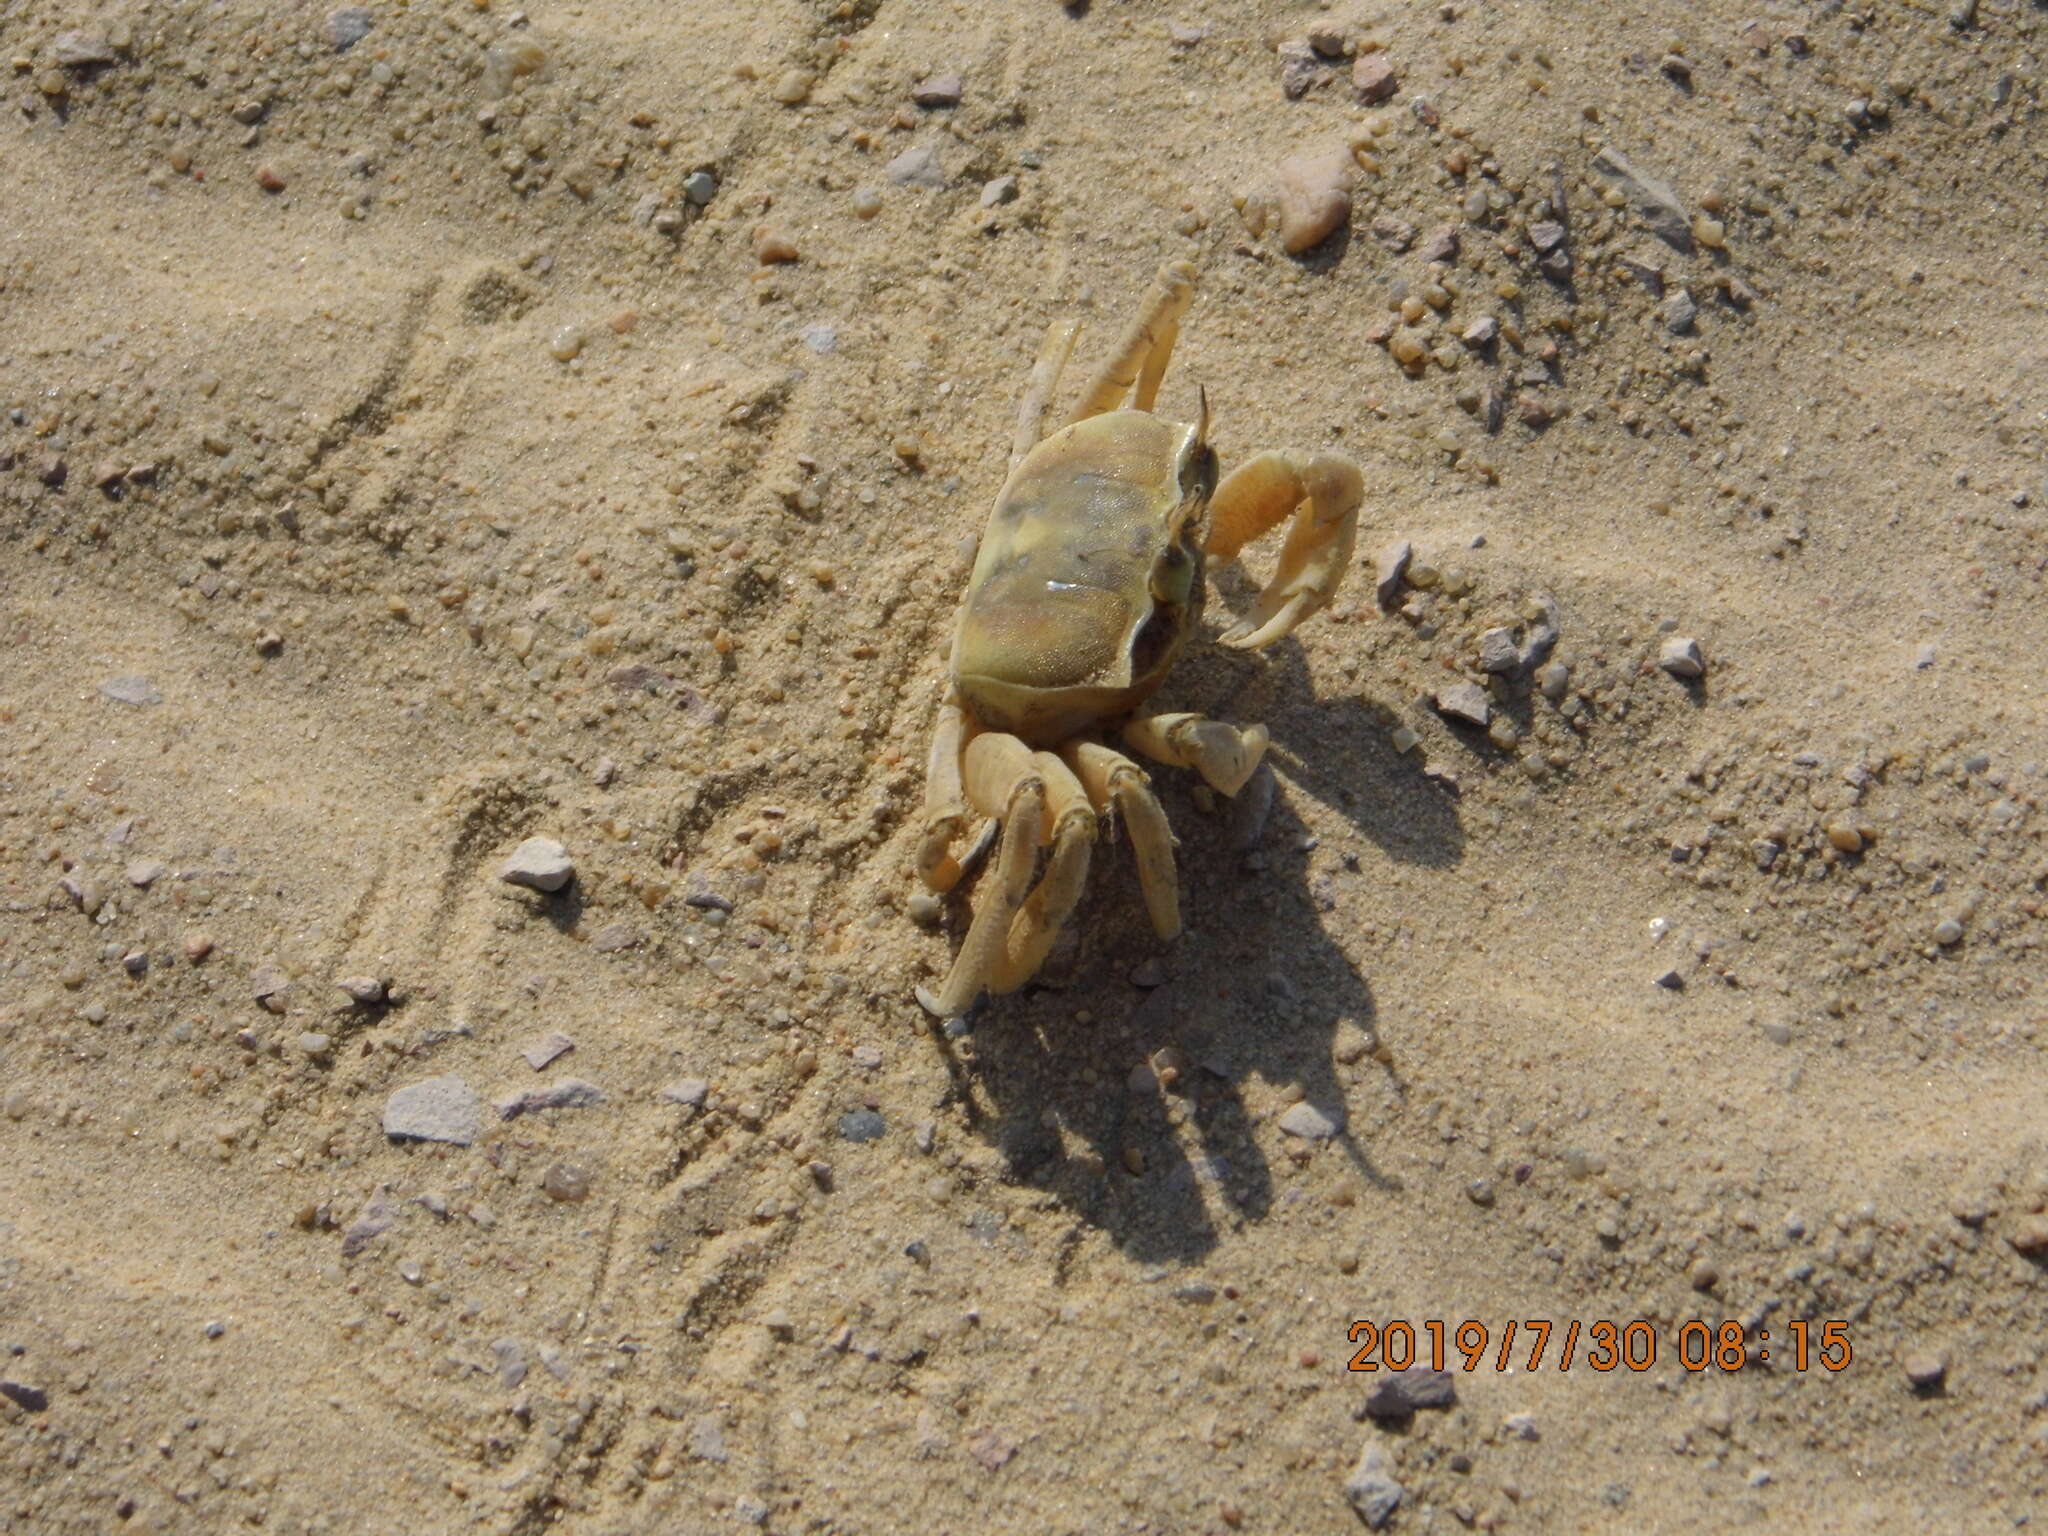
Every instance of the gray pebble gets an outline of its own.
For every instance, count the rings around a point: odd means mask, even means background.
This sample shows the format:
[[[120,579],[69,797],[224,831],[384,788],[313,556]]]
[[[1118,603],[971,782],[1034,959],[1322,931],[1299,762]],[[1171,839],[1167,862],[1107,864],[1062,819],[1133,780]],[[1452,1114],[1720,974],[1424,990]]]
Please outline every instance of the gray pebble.
[[[74,30],[58,33],[53,42],[53,53],[57,64],[64,67],[79,67],[115,63],[116,53],[107,36],[101,33]]]
[[[1695,680],[1704,676],[1706,668],[1701,648],[1697,640],[1689,636],[1671,635],[1664,639],[1659,648],[1658,665],[1670,675],[1687,680]]]
[[[1637,279],[1653,297],[1661,297],[1664,292],[1664,269],[1662,260],[1654,248],[1647,248],[1618,256],[1617,263],[1623,271]]]
[[[121,675],[102,682],[98,685],[98,692],[109,699],[135,707],[148,707],[163,703],[163,696],[149,680],[137,675]]]
[[[819,324],[804,327],[799,334],[806,345],[819,355],[828,355],[836,351],[838,343],[838,333],[835,327]]]
[[[1342,1108],[1322,1109],[1304,1100],[1289,1107],[1278,1119],[1279,1128],[1286,1134],[1309,1140],[1326,1140],[1336,1136],[1343,1130],[1346,1116]]]
[[[127,865],[125,875],[130,884],[140,888],[147,888],[164,875],[165,867],[160,861],[149,859],[136,859]]]
[[[1438,690],[1434,697],[1435,708],[1447,718],[1483,728],[1491,717],[1490,700],[1485,690],[1472,682],[1459,682]]]
[[[1948,1362],[1939,1350],[1920,1349],[1907,1353],[1901,1365],[1909,1383],[1916,1391],[1932,1392],[1944,1385]]]
[[[906,912],[913,921],[924,927],[936,926],[943,914],[943,903],[940,897],[928,891],[917,891],[906,900]]]
[[[574,867],[565,848],[560,843],[546,837],[533,837],[522,842],[500,871],[500,878],[505,882],[549,893],[560,891],[574,878]]]
[[[592,1180],[587,1170],[573,1163],[559,1162],[551,1165],[543,1174],[541,1188],[550,1198],[563,1203],[579,1203],[587,1199],[591,1192]]]
[[[718,179],[710,171],[700,169],[689,174],[682,182],[682,194],[693,206],[706,207],[715,197],[719,187]]]
[[[913,1137],[914,1145],[921,1154],[930,1154],[935,1147],[936,1133],[936,1123],[928,1121],[919,1124],[915,1129]]]
[[[1951,947],[1960,942],[1964,935],[1963,925],[1956,918],[1947,918],[1940,921],[1933,930],[1933,937],[1936,943],[1944,947]]]
[[[914,86],[911,93],[913,101],[920,107],[931,109],[958,106],[964,90],[961,75],[950,72],[929,77]]]
[[[385,1134],[395,1139],[427,1140],[469,1146],[478,1134],[480,1101],[466,1082],[453,1074],[434,1077],[392,1092],[384,1108],[382,1122]]]
[[[1402,1501],[1405,1490],[1390,1474],[1385,1451],[1377,1444],[1367,1444],[1344,1484],[1345,1498],[1370,1530],[1379,1530],[1385,1527]]]
[[[591,948],[598,953],[619,953],[636,947],[641,941],[641,934],[632,924],[621,921],[607,924],[597,930],[591,940]]]
[[[1566,231],[1563,225],[1554,221],[1537,221],[1528,227],[1530,242],[1539,253],[1547,254],[1562,246],[1566,238]]]
[[[1659,317],[1668,332],[1674,335],[1682,335],[1692,331],[1698,312],[1697,305],[1688,290],[1681,288],[1671,293],[1659,306]]]
[[[1526,1412],[1518,1412],[1505,1417],[1502,1423],[1502,1432],[1510,1438],[1533,1442],[1540,1438],[1537,1422],[1533,1414]]]
[[[1497,319],[1492,316],[1485,316],[1471,323],[1461,334],[1461,339],[1469,348],[1480,349],[1492,344],[1498,336],[1499,328]]]
[[[1450,263],[1456,260],[1460,247],[1460,232],[1455,225],[1443,225],[1432,231],[1423,242],[1418,252],[1419,259],[1425,263]]]
[[[1568,690],[1570,679],[1570,669],[1562,662],[1551,662],[1540,668],[1536,675],[1537,684],[1544,697],[1552,703],[1561,702]]]
[[[1665,990],[1678,991],[1683,989],[1685,979],[1677,969],[1668,969],[1654,978],[1654,985]]]
[[[501,1099],[494,1105],[502,1120],[511,1120],[523,1114],[546,1109],[579,1109],[597,1107],[606,1102],[606,1095],[598,1086],[582,1079],[564,1078],[538,1088],[525,1090]]]
[[[1413,558],[1413,545],[1406,540],[1397,540],[1383,547],[1374,558],[1376,599],[1382,611],[1392,610],[1400,593],[1403,578]]]
[[[863,1108],[846,1113],[840,1118],[838,1126],[841,1137],[846,1140],[857,1143],[869,1142],[880,1138],[885,1134],[886,1126],[882,1115],[873,1110]]]
[[[376,1005],[385,1001],[386,993],[385,983],[380,978],[370,975],[359,975],[339,978],[335,985],[355,1002],[366,1007]]]
[[[318,1058],[326,1055],[331,1048],[332,1040],[328,1034],[314,1031],[306,1031],[298,1034],[293,1041],[294,1048],[307,1058]]]
[[[914,145],[893,158],[885,168],[885,176],[893,185],[938,188],[945,186],[948,178],[943,166],[933,149],[926,145]]]
[[[1149,989],[1164,985],[1169,978],[1164,964],[1156,957],[1150,957],[1138,963],[1129,973],[1129,979],[1132,985],[1142,988]]]
[[[985,208],[1004,205],[1016,200],[1020,194],[1019,179],[1013,175],[1003,175],[990,180],[983,185],[980,198],[981,206]]]
[[[539,1071],[561,1056],[574,1048],[574,1041],[561,1032],[550,1032],[523,1049],[519,1052],[534,1070]]]
[[[227,1330],[225,1322],[217,1319],[205,1323],[202,1330],[205,1337],[209,1339],[217,1339],[223,1337]]]
[[[708,1097],[709,1087],[707,1080],[691,1078],[680,1080],[661,1089],[659,1095],[663,1100],[701,1109]]]
[[[338,52],[346,52],[362,40],[372,29],[374,19],[366,6],[348,6],[331,11],[326,18],[326,31],[329,43]]]
[[[1414,1366],[1404,1370],[1384,1372],[1363,1404],[1362,1415],[1376,1419],[1403,1419],[1422,1409],[1447,1409],[1456,1403],[1455,1381],[1450,1371]]]
[[[1515,672],[1520,666],[1521,657],[1512,628],[1497,627],[1483,631],[1479,641],[1479,663],[1482,670],[1491,674],[1505,674]]]
[[[872,1045],[864,1044],[853,1048],[850,1054],[852,1062],[859,1068],[872,1071],[880,1068],[884,1062],[884,1055],[880,1049]]]

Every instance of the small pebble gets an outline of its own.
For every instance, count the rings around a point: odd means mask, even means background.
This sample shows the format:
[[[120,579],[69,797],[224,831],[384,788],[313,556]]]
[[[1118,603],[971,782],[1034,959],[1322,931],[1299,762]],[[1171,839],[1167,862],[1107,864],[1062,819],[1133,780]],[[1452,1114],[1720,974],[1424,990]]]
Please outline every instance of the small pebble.
[[[664,1100],[700,1109],[707,1100],[710,1086],[706,1080],[691,1078],[680,1080],[661,1089],[659,1096]]]
[[[2017,1252],[2030,1257],[2040,1257],[2048,1254],[2048,1213],[2039,1213],[2022,1218],[2007,1241]]]
[[[929,109],[957,107],[963,95],[963,81],[959,74],[950,72],[929,77],[915,85],[911,92],[912,99],[918,106]]]
[[[1507,674],[1517,670],[1521,662],[1521,655],[1511,628],[1497,627],[1482,632],[1479,643],[1479,663],[1482,670],[1490,674]]]
[[[1933,931],[1933,937],[1936,943],[1943,947],[1951,947],[1959,943],[1965,934],[1962,923],[1954,918],[1945,918],[1936,925]]]
[[[859,1109],[843,1114],[838,1123],[839,1135],[848,1142],[862,1143],[877,1140],[885,1134],[886,1125],[882,1115],[872,1109]]]
[[[1349,218],[1356,167],[1348,146],[1336,145],[1291,156],[1277,166],[1272,184],[1259,188],[1243,198],[1242,216],[1254,238],[1270,229],[1277,229],[1283,249],[1290,254],[1302,254],[1319,244]]]
[[[1342,1108],[1322,1109],[1303,1099],[1289,1107],[1278,1119],[1279,1128],[1288,1135],[1310,1140],[1324,1140],[1332,1138],[1340,1133],[1345,1123],[1345,1114]]]
[[[1568,690],[1570,679],[1570,669],[1562,662],[1551,662],[1540,668],[1536,675],[1538,688],[1546,699],[1553,703],[1561,702]]]
[[[256,173],[256,181],[265,192],[273,194],[282,192],[287,186],[286,180],[271,165],[260,166]]]
[[[522,1049],[520,1053],[534,1071],[542,1070],[561,1056],[574,1049],[574,1041],[561,1032],[550,1032]]]
[[[212,952],[216,943],[210,935],[200,931],[186,933],[181,942],[181,946],[188,961],[193,964],[198,964],[207,958]]]
[[[702,207],[712,202],[718,190],[719,184],[717,178],[710,171],[700,169],[685,177],[682,183],[682,192],[687,201],[695,206]]]
[[[566,850],[559,842],[543,837],[534,837],[523,841],[501,869],[500,877],[504,882],[550,893],[559,891],[572,880],[575,870]]]
[[[983,185],[980,200],[981,206],[985,208],[1004,205],[1016,200],[1020,194],[1018,177],[1012,175],[1003,175],[990,180]]]
[[[1368,104],[1380,104],[1390,99],[1399,88],[1399,76],[1390,59],[1381,51],[1373,51],[1357,57],[1352,70],[1352,87],[1361,100]]]
[[[1396,540],[1383,547],[1374,557],[1376,599],[1382,611],[1388,611],[1395,607],[1401,591],[1403,579],[1409,568],[1413,554],[1412,544],[1405,540]]]
[[[1391,1476],[1385,1450],[1378,1443],[1367,1443],[1344,1484],[1345,1498],[1368,1529],[1377,1531],[1385,1528],[1405,1496],[1404,1487]]]
[[[147,888],[163,877],[166,871],[164,865],[159,861],[151,859],[138,859],[130,862],[126,867],[125,875],[130,884],[139,888]]]
[[[336,52],[346,52],[367,36],[372,29],[373,19],[368,7],[348,6],[331,11],[326,18],[326,30],[329,43]]]
[[[914,145],[893,158],[885,168],[885,176],[894,185],[939,188],[946,184],[947,176],[934,150],[926,145]]]
[[[570,324],[562,327],[555,332],[548,345],[548,352],[558,361],[567,363],[578,357],[583,349],[586,338],[585,333],[580,326]]]
[[[496,1101],[495,1107],[501,1119],[512,1120],[524,1114],[551,1109],[583,1109],[603,1106],[607,1096],[597,1085],[578,1078],[564,1078],[537,1088],[524,1090]]]
[[[383,979],[370,975],[357,975],[337,979],[336,986],[358,1004],[368,1007],[385,1002],[386,988]]]
[[[1434,704],[1439,713],[1449,719],[1484,728],[1491,718],[1491,704],[1486,691],[1475,683],[1459,682],[1438,690],[1434,696]]]
[[[1526,1412],[1519,1412],[1505,1416],[1502,1422],[1502,1431],[1504,1435],[1514,1439],[1533,1442],[1540,1438],[1537,1422],[1533,1414]]]
[[[96,689],[101,695],[117,702],[136,707],[147,707],[162,704],[163,696],[148,679],[133,675],[124,675],[101,682]]]
[[[1654,978],[1654,985],[1667,991],[1678,991],[1684,988],[1684,980],[1682,975],[1677,969],[1668,969]]]
[[[809,71],[793,68],[779,76],[771,92],[773,99],[782,104],[791,106],[800,105],[808,100],[814,81]]]
[[[1902,1368],[1909,1383],[1916,1391],[1931,1392],[1944,1385],[1948,1364],[1945,1356],[1937,1350],[1920,1349],[1907,1354],[1902,1363]]]
[[[480,1103],[472,1089],[459,1076],[441,1075],[397,1090],[387,1099],[382,1118],[384,1134],[395,1139],[427,1140],[467,1146],[473,1142],[478,1134]]]
[[[1688,290],[1681,288],[1667,296],[1659,307],[1659,317],[1666,330],[1672,335],[1682,335],[1692,331],[1698,312],[1698,307]]]
[[[799,259],[798,249],[791,239],[781,231],[771,226],[763,225],[756,228],[753,235],[753,248],[758,263],[765,265],[793,263]]]
[[[1669,674],[1680,679],[1695,680],[1704,676],[1706,668],[1701,648],[1697,640],[1688,636],[1670,635],[1661,642],[1657,664]]]
[[[857,217],[864,220],[872,219],[880,212],[883,205],[882,195],[879,190],[871,187],[864,187],[855,190],[850,200],[851,209]]]
[[[541,1188],[551,1198],[562,1203],[579,1203],[587,1199],[591,1193],[592,1179],[588,1171],[575,1163],[558,1162],[549,1166],[542,1177]]]

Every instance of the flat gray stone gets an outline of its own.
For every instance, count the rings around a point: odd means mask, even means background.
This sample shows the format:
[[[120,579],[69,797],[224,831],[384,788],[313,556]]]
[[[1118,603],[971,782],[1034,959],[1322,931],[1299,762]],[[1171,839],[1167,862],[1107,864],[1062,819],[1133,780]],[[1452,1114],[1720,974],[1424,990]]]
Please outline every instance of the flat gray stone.
[[[1491,705],[1487,692],[1475,683],[1459,682],[1438,690],[1434,697],[1434,704],[1439,713],[1447,718],[1482,728],[1490,721]]]
[[[533,837],[522,842],[501,870],[500,875],[505,882],[549,893],[558,892],[574,878],[574,867],[565,848],[560,843],[546,837]]]
[[[1636,167],[1617,150],[1609,146],[1601,149],[1593,158],[1594,169],[1617,185],[1628,200],[1632,210],[1653,233],[1680,251],[1690,252],[1693,247],[1690,216],[1672,186]]]
[[[715,198],[719,185],[717,178],[709,171],[700,169],[685,177],[682,183],[683,196],[694,206],[705,207]]]
[[[1668,332],[1674,335],[1683,335],[1693,330],[1698,313],[1697,304],[1688,290],[1680,287],[1663,300],[1658,310],[1660,320]]]
[[[385,1134],[392,1138],[442,1142],[465,1146],[475,1142],[480,1122],[480,1100],[466,1082],[457,1076],[444,1074],[395,1091],[386,1102],[382,1122]]]
[[[331,11],[326,18],[326,32],[329,43],[338,52],[346,52],[368,35],[374,24],[371,12],[365,6],[347,6]]]
[[[868,1109],[859,1109],[843,1114],[838,1123],[839,1134],[847,1141],[859,1143],[877,1140],[885,1134],[886,1127],[884,1119],[878,1112]]]
[[[62,67],[75,67],[115,63],[116,52],[106,34],[75,30],[59,33],[54,40],[53,51],[56,62]]]
[[[1021,193],[1018,178],[1013,175],[1003,175],[990,180],[983,185],[980,201],[982,207],[995,207],[1015,201]]]
[[[935,152],[929,145],[914,145],[892,159],[885,168],[886,179],[893,185],[938,188],[945,186],[949,177]]]
[[[1379,1530],[1385,1527],[1402,1501],[1406,1490],[1391,1476],[1385,1451],[1378,1444],[1367,1444],[1344,1485],[1346,1499],[1370,1530]]]
[[[1449,1371],[1415,1366],[1404,1370],[1383,1372],[1363,1405],[1364,1415],[1376,1419],[1403,1419],[1422,1409],[1444,1409],[1456,1405],[1455,1381]]]
[[[666,1086],[659,1091],[659,1097],[668,1102],[683,1104],[695,1108],[702,1108],[708,1097],[709,1083],[702,1079],[691,1078],[680,1080]]]
[[[1346,1122],[1345,1112],[1340,1108],[1322,1109],[1304,1100],[1294,1104],[1279,1117],[1278,1124],[1283,1133],[1309,1140],[1325,1140],[1333,1138],[1341,1132]]]
[[[964,87],[961,76],[953,71],[928,77],[914,86],[911,93],[913,101],[920,107],[931,109],[957,106],[962,98]]]
[[[135,707],[148,707],[162,704],[163,697],[159,690],[146,678],[136,675],[121,675],[102,682],[98,685],[98,692],[109,699]]]
[[[522,1384],[529,1372],[529,1359],[524,1347],[518,1340],[507,1337],[496,1340],[490,1346],[501,1384],[508,1389],[515,1388]]]
[[[567,1036],[557,1031],[551,1031],[519,1052],[535,1071],[542,1070],[559,1057],[574,1049],[574,1042]]]

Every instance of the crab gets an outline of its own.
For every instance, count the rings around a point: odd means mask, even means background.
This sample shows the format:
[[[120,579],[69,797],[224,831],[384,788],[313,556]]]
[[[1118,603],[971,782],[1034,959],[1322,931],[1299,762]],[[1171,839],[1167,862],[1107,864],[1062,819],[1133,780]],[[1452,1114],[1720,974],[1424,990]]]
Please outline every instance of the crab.
[[[1250,651],[1272,645],[1332,600],[1351,559],[1364,480],[1356,463],[1336,453],[1258,453],[1218,483],[1205,390],[1192,424],[1157,415],[1153,407],[1196,281],[1191,262],[1162,265],[1116,351],[1100,366],[1068,422],[1044,436],[1046,417],[1080,328],[1069,320],[1050,327],[1020,408],[1007,479],[995,502],[955,624],[945,695],[932,739],[917,874],[933,892],[950,892],[964,877],[957,847],[976,817],[996,817],[1003,830],[992,873],[946,981],[919,998],[940,1017],[964,1015],[984,992],[1011,993],[1037,973],[1084,890],[1093,843],[1118,815],[1132,845],[1150,921],[1162,942],[1177,938],[1181,925],[1174,836],[1146,772],[1107,736],[1149,760],[1196,771],[1217,793],[1235,797],[1257,769],[1270,740],[1267,728],[1145,708],[1199,627],[1205,562],[1233,560],[1244,546],[1293,518],[1276,570],[1249,616],[1219,636],[1221,645]]]

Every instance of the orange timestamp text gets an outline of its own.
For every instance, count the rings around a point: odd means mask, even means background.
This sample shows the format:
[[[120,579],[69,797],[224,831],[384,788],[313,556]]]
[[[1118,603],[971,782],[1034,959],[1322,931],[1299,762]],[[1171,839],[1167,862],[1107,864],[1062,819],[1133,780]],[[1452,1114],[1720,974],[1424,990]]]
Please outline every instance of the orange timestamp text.
[[[1393,1320],[1351,1322],[1347,1337],[1356,1348],[1347,1368],[1355,1372],[1404,1371],[1420,1364],[1434,1370],[1461,1369],[1468,1374],[1488,1367],[1505,1374],[1519,1361],[1523,1370],[1538,1371],[1547,1363],[1564,1372],[1579,1363],[1595,1372],[1648,1371],[1658,1363],[1661,1348],[1670,1347],[1685,1370],[1734,1372],[1752,1366],[1775,1364],[1801,1372],[1817,1367],[1832,1374],[1848,1367],[1854,1355],[1846,1321],[1789,1320],[1774,1337],[1771,1328],[1748,1329],[1738,1320],[1688,1320],[1671,1328],[1669,1340],[1648,1320],[1511,1320],[1494,1327],[1476,1320]]]

